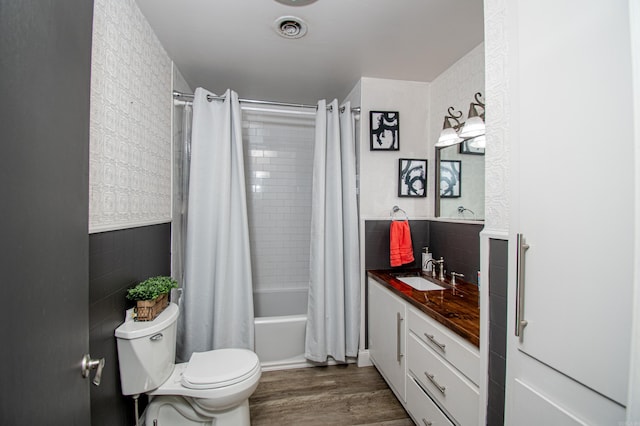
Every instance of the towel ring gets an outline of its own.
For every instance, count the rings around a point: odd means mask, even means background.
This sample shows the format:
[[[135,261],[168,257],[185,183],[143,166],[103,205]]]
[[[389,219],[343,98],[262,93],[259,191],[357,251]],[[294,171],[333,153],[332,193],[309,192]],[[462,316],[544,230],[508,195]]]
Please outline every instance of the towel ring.
[[[392,209],[390,213],[390,216],[392,220],[408,220],[408,216],[404,210],[395,205]],[[395,217],[395,214],[399,212],[402,212],[404,215],[404,217],[399,218]]]

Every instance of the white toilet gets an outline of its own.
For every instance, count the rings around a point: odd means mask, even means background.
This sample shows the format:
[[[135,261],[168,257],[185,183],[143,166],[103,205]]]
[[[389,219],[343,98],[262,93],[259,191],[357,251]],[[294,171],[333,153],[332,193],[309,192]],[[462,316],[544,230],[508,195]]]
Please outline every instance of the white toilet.
[[[129,318],[114,331],[117,341],[122,391],[124,395],[137,395],[143,393],[150,395],[150,402],[146,410],[146,425],[211,425],[220,426],[229,425],[250,426],[248,399],[257,387],[261,372],[260,361],[254,352],[244,349],[221,349],[193,354],[187,363],[175,364],[176,329],[179,310],[176,304],[171,303],[154,321],[137,322]]]

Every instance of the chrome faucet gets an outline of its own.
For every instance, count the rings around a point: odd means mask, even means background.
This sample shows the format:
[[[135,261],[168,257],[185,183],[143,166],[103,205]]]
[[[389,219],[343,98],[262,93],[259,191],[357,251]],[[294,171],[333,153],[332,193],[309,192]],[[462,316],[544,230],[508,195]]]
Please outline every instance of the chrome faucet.
[[[427,259],[423,266],[423,271],[427,269],[427,266],[430,262],[432,265],[431,271],[431,275],[434,279],[436,277],[435,266],[437,265],[437,261],[436,261],[432,258],[428,259]]]
[[[456,285],[456,277],[464,278],[464,274],[453,272],[451,272],[451,278],[452,276],[451,283],[452,285]]]

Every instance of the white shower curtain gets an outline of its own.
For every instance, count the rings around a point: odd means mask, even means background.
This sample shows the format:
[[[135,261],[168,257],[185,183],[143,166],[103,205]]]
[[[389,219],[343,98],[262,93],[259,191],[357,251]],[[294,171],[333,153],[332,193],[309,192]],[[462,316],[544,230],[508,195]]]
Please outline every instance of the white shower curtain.
[[[184,292],[181,301],[182,314],[178,339],[178,359],[187,360],[192,352],[231,347],[253,349],[254,341],[252,282],[242,141],[241,112],[237,94],[229,89],[224,96],[224,101],[216,100],[208,101],[207,96],[213,94],[199,87],[194,95],[189,196],[188,201],[188,210]]]
[[[353,130],[353,121],[349,102],[344,105],[341,112],[337,100],[331,102],[329,111],[325,100],[318,101],[313,174],[310,265],[310,278],[305,353],[307,359],[317,362],[326,362],[329,356],[340,362],[345,362],[347,357],[356,357],[358,352],[360,308],[360,281],[358,227],[356,193],[355,148]]]

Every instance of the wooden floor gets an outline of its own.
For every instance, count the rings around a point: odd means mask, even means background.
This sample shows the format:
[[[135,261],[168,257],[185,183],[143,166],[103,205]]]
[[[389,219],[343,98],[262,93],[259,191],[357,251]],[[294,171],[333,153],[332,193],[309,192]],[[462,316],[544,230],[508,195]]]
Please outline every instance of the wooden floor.
[[[290,426],[323,425],[413,426],[413,423],[384,380],[374,367],[358,367],[353,364],[346,365],[263,372],[257,389],[249,400],[252,426]]]

